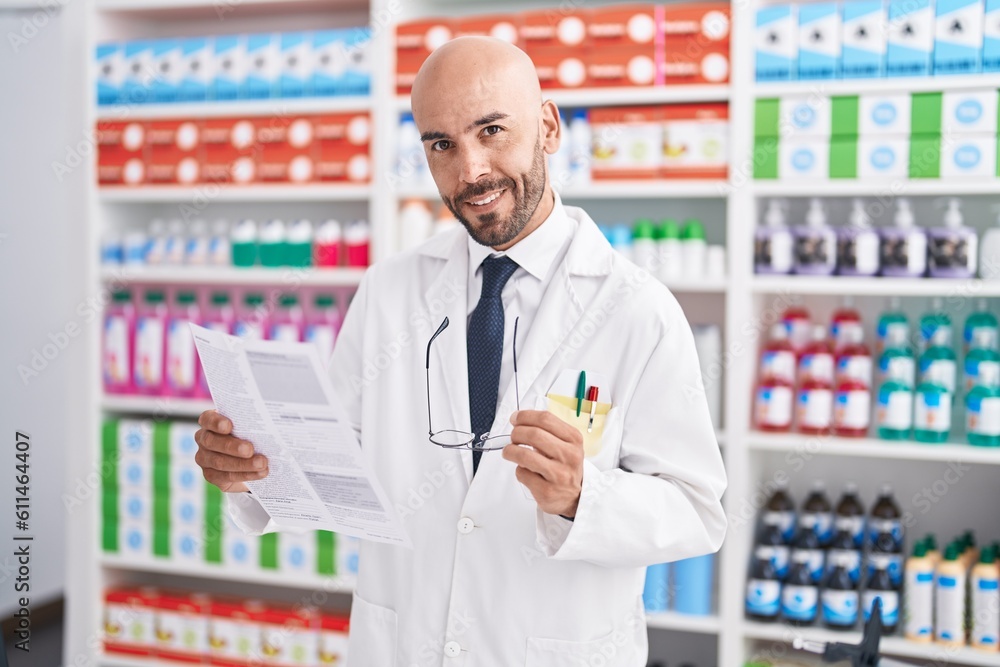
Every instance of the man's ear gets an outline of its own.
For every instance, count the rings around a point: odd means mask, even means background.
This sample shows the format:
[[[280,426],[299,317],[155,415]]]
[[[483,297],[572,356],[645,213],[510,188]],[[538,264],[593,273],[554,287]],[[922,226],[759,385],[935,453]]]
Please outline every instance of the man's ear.
[[[554,102],[550,100],[546,100],[542,105],[541,122],[541,127],[542,147],[545,153],[549,154],[553,154],[557,152],[559,148],[561,140],[561,126],[559,110]]]

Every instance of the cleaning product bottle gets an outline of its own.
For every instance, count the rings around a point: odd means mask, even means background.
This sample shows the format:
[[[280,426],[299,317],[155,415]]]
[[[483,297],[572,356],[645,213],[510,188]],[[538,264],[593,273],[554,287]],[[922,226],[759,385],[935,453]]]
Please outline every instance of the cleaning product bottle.
[[[667,283],[681,279],[683,273],[681,243],[680,236],[680,228],[676,220],[666,219],[661,222],[658,231],[658,253],[659,269],[658,273],[660,280]]]
[[[909,347],[910,343],[910,330],[908,318],[901,308],[901,301],[899,297],[893,296],[889,301],[887,309],[881,313],[876,328],[877,341],[876,350],[879,355],[886,349],[886,342],[890,337],[899,344]]]
[[[370,257],[370,227],[367,220],[359,219],[349,223],[344,234],[344,240],[347,266],[352,267],[365,268],[369,265]]]
[[[825,491],[825,485],[822,480],[817,479],[812,482],[810,491],[804,502],[799,517],[799,527],[809,526],[813,528],[821,546],[826,547],[833,538],[834,524],[834,516],[833,509]]]
[[[973,568],[970,575],[971,629],[971,646],[981,650],[994,653],[1000,652],[1000,589],[998,579],[997,554],[993,546],[983,546],[978,563]]]
[[[318,227],[314,241],[314,265],[320,267],[338,267],[341,263],[340,253],[341,235],[341,226],[338,220],[328,219]]]
[[[233,265],[239,267],[250,267],[256,265],[258,258],[258,233],[256,221],[245,219],[233,226],[230,239]]]
[[[929,345],[931,340],[937,335],[938,344],[951,348],[953,339],[952,322],[950,316],[944,311],[943,298],[934,296],[931,303],[931,309],[920,318],[920,333],[919,340],[920,344],[918,352],[922,353]]]
[[[837,384],[834,400],[834,434],[843,437],[865,437],[869,428],[871,415],[871,392],[868,385],[853,377],[847,376]]]
[[[875,600],[879,600],[881,604],[882,631],[886,634],[894,634],[899,623],[900,595],[898,591],[893,585],[887,570],[879,564],[869,578],[862,598],[863,616],[865,623],[870,619]]]
[[[862,334],[856,339],[863,340],[863,327],[860,314],[854,306],[853,296],[847,295],[842,298],[842,304],[834,313],[831,319],[831,335],[834,345],[834,350],[838,352],[847,344],[849,339],[855,335],[853,329]]]
[[[818,611],[819,594],[818,587],[811,573],[811,557],[808,551],[794,551],[792,557],[792,564],[787,581],[783,585],[781,595],[781,615],[788,624],[800,626],[811,625],[815,622]]]
[[[793,542],[791,552],[791,557],[793,564],[797,557],[804,557],[813,584],[819,584],[823,577],[825,566],[825,552],[820,544],[817,534],[817,529],[814,523],[815,516],[813,516],[805,523],[800,523],[798,532]]]
[[[870,351],[863,341],[863,331],[859,328],[851,327],[842,329],[841,337],[844,342],[837,353],[836,364],[836,379],[838,383],[851,379],[855,380],[866,387],[870,387],[872,382],[872,360]]]
[[[320,348],[321,359],[328,360],[332,354],[336,339],[342,323],[335,297],[329,294],[317,294],[314,299],[314,306],[313,311],[306,325],[304,341],[315,343]]]
[[[971,445],[994,447],[1000,447],[1000,366],[995,362],[988,364],[984,363],[980,364],[979,376],[976,384],[966,396],[966,432],[968,441]]]
[[[184,254],[184,264],[202,266],[209,264],[210,259],[209,255],[211,239],[209,235],[207,223],[203,220],[194,220],[191,224]]]
[[[897,198],[894,226],[882,229],[881,274],[888,277],[922,277],[926,271],[927,257],[927,238],[925,232],[916,226],[909,200],[905,198]]]
[[[834,569],[834,563],[839,563],[845,569],[854,585],[859,585],[861,577],[861,551],[854,543],[854,539],[847,530],[838,530],[834,537],[826,556],[827,565],[826,570],[826,576],[828,580]]]
[[[979,333],[979,347],[984,347],[992,349],[996,349],[1000,343],[1000,329],[997,318],[988,310],[986,298],[978,298],[976,308],[966,320],[963,330],[963,339],[966,353],[972,347],[974,337]]]
[[[791,383],[784,379],[773,375],[769,375],[761,378],[756,392],[755,411],[757,428],[764,431],[775,432],[787,432],[791,426],[793,407],[793,388]]]
[[[232,249],[229,232],[229,223],[224,219],[219,219],[214,222],[212,226],[212,232],[209,243],[208,263],[214,266],[229,266],[233,265]]]
[[[833,386],[834,378],[835,361],[831,343],[826,336],[826,330],[823,325],[818,324],[813,327],[812,340],[802,351],[799,357],[798,372],[798,379],[800,383],[818,382]]]
[[[297,296],[293,294],[283,294],[279,297],[277,310],[271,320],[267,339],[287,342],[300,342],[302,338],[304,323],[303,313]]]
[[[785,327],[788,333],[788,337],[793,349],[798,353],[802,352],[812,339],[812,325],[809,312],[804,306],[798,305],[791,305],[783,311],[781,322]]]
[[[184,224],[179,218],[171,221],[168,227],[168,231],[165,250],[164,263],[170,265],[183,265],[185,258],[185,251],[187,247],[187,239],[188,235]]]
[[[886,440],[906,440],[911,437],[912,421],[914,399],[912,384],[904,380],[898,379],[890,372],[879,388],[876,413],[876,421],[879,437]],[[888,349],[885,354],[893,351]]]
[[[787,543],[793,537],[796,525],[796,517],[794,501],[788,496],[787,484],[779,482],[766,503],[762,517],[762,523],[775,525],[779,526],[779,533]]]
[[[847,569],[849,564],[843,556],[830,554],[833,567],[821,596],[822,606],[822,615],[824,624],[833,629],[844,630],[853,628],[857,624],[860,602],[856,583],[852,579]]]
[[[830,275],[834,272],[836,259],[836,236],[834,232],[826,223],[826,215],[821,201],[817,198],[812,198],[810,202],[809,210],[806,215],[806,224],[795,229],[795,272],[799,274],[820,275]]]
[[[263,307],[264,301],[263,293],[250,292],[244,295],[243,306],[238,313],[233,328],[233,334],[239,337],[259,340],[263,340],[268,329],[266,312]]]
[[[691,218],[685,221],[681,236],[681,252],[684,280],[695,281],[702,279],[705,274],[707,246],[704,229],[700,220]]]
[[[864,208],[863,202],[859,199],[854,199],[848,225],[838,230],[837,260],[838,274],[848,276],[874,276],[879,272],[880,249],[880,241],[878,233],[872,228],[871,220]]]
[[[777,619],[781,605],[782,585],[776,573],[771,559],[765,556],[755,555],[753,567],[747,581],[745,612],[748,619],[765,622],[772,622]]]
[[[914,399],[914,437],[918,442],[933,443],[945,442],[948,438],[951,427],[951,419],[953,395],[945,384],[947,380],[939,375],[945,370],[942,366],[932,367],[932,372],[927,375],[916,388]]]
[[[259,257],[262,267],[279,267],[287,264],[287,235],[285,223],[279,219],[272,219],[265,224],[260,235]]]
[[[932,338],[927,348],[920,357],[919,366],[921,381],[926,380],[932,372],[936,378],[943,383],[950,393],[954,395],[957,383],[956,378],[957,362],[955,353],[952,347],[946,343],[947,337],[943,329],[939,329]]]
[[[905,567],[905,589],[903,623],[905,637],[909,640],[922,643],[930,643],[933,639],[934,585],[935,563],[927,557],[927,544],[919,541],[914,547],[912,556],[907,560]]]
[[[656,266],[658,255],[655,237],[654,225],[649,218],[640,218],[635,221],[632,232],[633,263],[657,276]]]
[[[135,327],[136,316],[130,292],[126,290],[120,290],[113,293],[111,303],[106,310],[104,317],[102,345],[102,362],[104,390],[109,393],[122,394],[133,394],[135,389],[132,377]]]
[[[870,550],[870,566],[875,566],[880,563],[884,564],[894,586],[900,587],[902,580],[904,530],[901,520],[901,512],[893,497],[893,490],[891,485],[883,483],[876,501],[871,510],[868,521],[868,527]],[[874,570],[870,567],[869,577]]]
[[[900,329],[892,329],[884,342],[878,365],[880,378],[883,382],[890,379],[900,382],[912,388],[915,384],[916,364],[913,353],[906,341],[899,339]]]
[[[850,537],[854,548],[861,548],[864,544],[866,517],[865,508],[858,495],[858,485],[853,482],[849,482],[844,485],[844,490],[835,508],[834,517],[835,532],[847,532]]]
[[[631,229],[628,225],[622,224],[616,224],[610,227],[610,242],[613,248],[631,262],[633,256],[632,247],[632,236]]]
[[[989,346],[989,333],[979,328],[975,333],[969,350],[966,355],[963,367],[963,373],[964,377],[963,388],[967,395],[977,384],[985,384],[981,379],[985,373],[1000,372],[1000,356],[995,347]]]
[[[136,323],[134,381],[137,392],[154,395],[163,392],[164,384],[163,380],[167,311],[163,290],[150,289],[145,292],[143,306],[139,311]]]
[[[793,266],[793,249],[794,245],[792,232],[785,223],[784,201],[771,199],[764,217],[765,226],[758,226],[755,232],[754,253],[754,263],[755,273],[759,274],[782,275],[791,273]],[[998,261],[1000,261],[1000,252],[998,252]]]
[[[947,647],[960,648],[965,645],[965,609],[966,587],[966,570],[958,559],[958,546],[951,543],[945,550],[944,558],[938,566],[935,575],[935,639],[937,643]]]
[[[975,276],[978,256],[978,239],[976,231],[970,227],[964,226],[964,217],[961,211],[961,201],[953,197],[948,200],[948,207],[944,216],[944,226],[928,230],[928,267],[930,278],[971,278]]]
[[[761,378],[771,377],[783,380],[790,385],[795,382],[796,355],[788,339],[788,332],[782,324],[776,324],[771,327],[770,339],[766,344],[762,353],[759,374]]]
[[[774,567],[777,578],[782,581],[787,576],[790,563],[790,548],[787,540],[783,537],[780,526],[765,519],[762,525],[759,539],[754,552],[757,558],[768,557]]]
[[[313,225],[308,219],[299,219],[292,223],[288,229],[285,261],[287,265],[294,267],[307,267],[312,264],[313,250]]]
[[[998,214],[996,225],[988,229],[983,236],[980,249],[979,273],[981,278],[985,280],[995,280],[1000,279],[1000,204],[992,207]]]
[[[161,265],[166,263],[166,260],[169,240],[167,224],[163,219],[155,219],[150,222],[146,251],[145,254],[145,263],[151,265]],[[130,254],[126,251],[126,260]]]
[[[800,383],[797,394],[795,419],[798,432],[815,435],[827,435],[831,433],[833,418],[833,386],[828,380],[809,378]]]
[[[192,397],[198,389],[198,372],[200,368],[197,357],[194,339],[189,324],[201,322],[201,317],[196,292],[185,290],[176,293],[174,307],[170,313],[167,329],[166,360],[166,369],[167,389],[171,395],[183,397]]]

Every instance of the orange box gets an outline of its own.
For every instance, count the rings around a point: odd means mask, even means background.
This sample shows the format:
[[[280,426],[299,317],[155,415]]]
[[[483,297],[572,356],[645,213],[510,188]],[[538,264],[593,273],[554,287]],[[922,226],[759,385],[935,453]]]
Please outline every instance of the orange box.
[[[579,51],[568,49],[564,47],[536,48],[531,54],[542,89],[569,89],[578,88],[584,85],[587,79],[587,69],[584,58]]]
[[[257,146],[259,150],[256,161],[256,178],[262,182],[281,182],[304,183],[314,179],[314,157],[316,146],[314,124],[312,118],[305,117],[291,118],[273,117],[265,119],[258,119],[255,124]]]
[[[658,38],[659,20],[659,6],[644,4],[617,5],[595,9],[590,12],[587,28],[592,47],[612,46],[610,47],[628,46],[632,47],[643,46],[648,47],[650,58]]]
[[[726,179],[728,172],[729,117],[727,103],[695,104],[671,105],[663,108],[663,147],[661,175],[666,178],[687,178]]]
[[[104,648],[105,652],[131,655],[150,656],[154,653],[155,605],[156,591],[151,589],[112,589],[105,592],[103,636]]]
[[[135,185],[146,182],[146,129],[143,123],[133,122],[103,122],[98,124],[96,134],[98,149],[98,184]]]
[[[146,140],[148,147],[147,181],[152,184],[181,184],[190,185],[199,181],[202,161],[199,121],[187,120],[165,120],[146,123]]]
[[[348,182],[359,184],[370,182],[371,173],[371,161],[367,150],[345,143],[332,143],[321,145],[315,167],[315,179],[321,181],[331,181]]]
[[[172,661],[201,664],[209,649],[209,619],[210,603],[207,596],[202,594],[164,593],[153,602],[156,612],[155,630],[156,644],[156,656]]]
[[[257,130],[253,121],[245,119],[227,118],[217,118],[203,120],[201,136],[203,152],[202,177],[203,181],[219,183],[248,183],[256,180],[256,156],[259,151],[259,147],[256,141]]]
[[[410,93],[415,78],[427,55],[422,52],[418,53],[412,52],[398,52],[396,64],[396,92],[400,95],[405,95]]]
[[[662,107],[617,107],[613,108],[595,108],[590,111],[590,121],[593,137],[591,163],[591,171],[593,179],[643,179],[656,178],[660,171],[660,157],[662,149]]]
[[[605,87],[614,86],[618,87],[649,86],[657,83],[657,67],[652,48],[638,47],[610,47],[606,48],[596,48],[591,51],[587,64],[586,85],[590,87]]]
[[[590,12],[583,10],[573,10],[560,7],[544,10],[525,12],[521,15],[520,28],[520,46],[534,59],[535,50],[555,47],[572,48],[572,55],[581,58],[589,45],[589,38],[587,32],[587,24]]]
[[[370,115],[363,113],[347,113],[318,116],[313,119],[316,140],[321,145],[331,142],[345,142],[350,145],[367,149],[370,141],[371,129]]]
[[[210,607],[209,626],[209,664],[221,667],[247,667],[251,660],[259,660],[257,653],[259,649],[259,628],[252,618],[252,612],[255,608],[253,601],[212,599]]]
[[[730,63],[729,38],[730,34],[730,8],[728,4],[712,3],[693,5],[666,5],[661,26],[664,37],[663,58],[660,62],[663,79],[666,84],[719,84],[729,81]]]
[[[703,45],[722,48],[728,52],[731,23],[730,3],[699,2],[692,4],[669,4],[664,7],[661,22],[661,31],[666,42],[694,41]]]
[[[462,18],[457,20],[455,32],[455,37],[468,36],[487,36],[497,38],[512,44],[520,46],[520,37],[519,33],[521,16],[517,14],[502,14],[500,15],[480,15]]]
[[[457,26],[450,18],[434,18],[401,24],[396,27],[396,48],[397,54],[405,52],[422,53],[425,57],[438,47],[452,38]]]

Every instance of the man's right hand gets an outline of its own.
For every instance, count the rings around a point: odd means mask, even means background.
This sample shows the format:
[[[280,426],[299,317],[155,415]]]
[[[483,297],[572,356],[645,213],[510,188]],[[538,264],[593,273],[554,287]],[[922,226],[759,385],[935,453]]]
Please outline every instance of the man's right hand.
[[[239,493],[248,491],[245,481],[263,479],[269,472],[267,459],[262,455],[255,455],[253,445],[232,435],[232,422],[214,410],[207,410],[200,415],[198,422],[201,427],[195,434],[195,440],[199,447],[194,460],[202,468],[205,479],[225,492]]]

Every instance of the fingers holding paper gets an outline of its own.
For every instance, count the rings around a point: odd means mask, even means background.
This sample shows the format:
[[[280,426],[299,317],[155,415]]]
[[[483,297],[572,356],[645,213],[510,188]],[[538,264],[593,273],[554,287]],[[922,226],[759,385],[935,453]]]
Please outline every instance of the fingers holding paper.
[[[503,449],[503,458],[516,464],[515,474],[518,480],[526,486],[542,510],[549,514],[575,517],[582,488],[584,455],[583,438],[579,431],[548,411],[532,410],[520,410],[512,415],[511,444]]]
[[[198,445],[195,461],[202,469],[206,480],[220,488],[224,492],[247,492],[246,481],[263,479],[268,473],[268,463],[266,457],[254,454],[254,449],[252,444],[231,435],[232,423],[213,409],[202,413],[198,421],[201,427],[195,434],[195,440]]]

